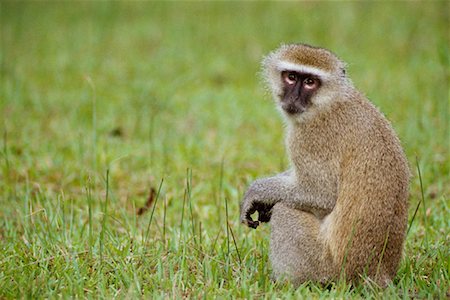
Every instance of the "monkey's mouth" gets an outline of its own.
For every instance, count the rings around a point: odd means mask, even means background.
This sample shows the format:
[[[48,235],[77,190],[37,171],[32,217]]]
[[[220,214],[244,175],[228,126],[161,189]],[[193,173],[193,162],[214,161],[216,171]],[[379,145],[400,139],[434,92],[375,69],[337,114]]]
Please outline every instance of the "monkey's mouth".
[[[291,115],[303,113],[306,109],[304,107],[295,105],[294,103],[283,103],[281,107],[287,114]]]

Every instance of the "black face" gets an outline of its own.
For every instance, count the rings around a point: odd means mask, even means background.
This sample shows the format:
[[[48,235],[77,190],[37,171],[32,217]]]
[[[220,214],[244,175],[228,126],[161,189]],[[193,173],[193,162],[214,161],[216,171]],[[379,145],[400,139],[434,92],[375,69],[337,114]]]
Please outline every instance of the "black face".
[[[321,82],[317,76],[310,74],[305,73],[301,73],[294,71],[281,71],[281,76],[283,87],[283,91],[281,97],[281,106],[286,113],[291,114],[298,114],[304,112],[311,104],[311,97],[317,90],[320,86]]]

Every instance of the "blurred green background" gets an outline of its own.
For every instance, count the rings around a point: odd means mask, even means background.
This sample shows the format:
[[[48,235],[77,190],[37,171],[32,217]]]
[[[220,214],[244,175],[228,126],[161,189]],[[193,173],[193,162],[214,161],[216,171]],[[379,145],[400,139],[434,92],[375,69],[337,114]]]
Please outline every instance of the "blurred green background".
[[[412,169],[410,220],[422,196],[417,164],[422,174],[423,200],[407,240],[406,253],[419,257],[403,263],[398,281],[406,295],[445,295],[446,288],[435,281],[448,279],[448,252],[441,255],[449,245],[449,68],[449,1],[411,2],[50,2],[2,1],[0,5],[1,25],[1,102],[2,152],[0,180],[0,291],[0,297],[70,295],[98,295],[106,297],[131,293],[197,297],[206,295],[243,297],[280,292],[269,281],[270,267],[258,265],[267,258],[268,226],[252,233],[238,225],[238,201],[251,180],[281,171],[288,166],[283,143],[283,123],[259,77],[261,58],[283,43],[300,42],[328,48],[348,63],[348,73],[355,83],[389,118],[401,139]],[[230,238],[224,234],[229,225],[233,229],[241,255],[247,257],[246,266],[259,272],[244,271],[242,265],[225,274],[204,261],[179,269],[180,277],[154,272],[152,268],[174,266],[184,244],[175,238],[180,234],[193,239],[204,236],[203,244],[215,256],[223,250],[215,242],[229,244]],[[147,248],[142,237],[149,223],[149,213],[136,218],[136,209],[143,206],[151,188],[157,189],[162,179],[161,202],[157,205],[150,230],[154,247]],[[143,261],[139,273],[122,261],[130,253],[112,254],[117,245],[130,249],[144,247],[150,257],[174,254],[172,259]],[[122,280],[110,281],[112,275],[101,268],[104,255],[111,269],[121,269]],[[211,268],[202,281],[191,276],[191,270]],[[75,274],[59,280],[59,272],[79,274],[85,279],[74,282]],[[49,263],[49,257],[60,262],[52,268],[38,266]],[[191,198],[190,222],[184,205]],[[186,227],[180,226],[180,212],[185,212]],[[261,258],[251,257],[256,243]],[[225,258],[238,265],[236,253]],[[437,253],[431,265],[426,253]],[[67,258],[72,252],[77,268]],[[247,281],[260,282],[255,286],[246,286]],[[225,285],[218,284],[220,278],[228,278]],[[79,256],[84,250],[90,254],[89,258]],[[229,216],[226,223],[225,198]]]

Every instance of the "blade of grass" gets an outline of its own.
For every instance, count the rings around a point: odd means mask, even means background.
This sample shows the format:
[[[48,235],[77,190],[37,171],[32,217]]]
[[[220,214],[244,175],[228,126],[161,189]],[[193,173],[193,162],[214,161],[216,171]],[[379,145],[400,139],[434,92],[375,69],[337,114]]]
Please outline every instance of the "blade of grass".
[[[420,185],[421,193],[421,199],[419,199],[419,201],[416,207],[413,215],[409,223],[407,234],[408,235],[412,226],[413,222],[415,219],[417,213],[422,202],[424,202],[424,195],[422,179],[421,172],[420,168],[419,161],[418,157],[416,155],[416,166],[418,173]],[[426,212],[426,209],[423,210]],[[425,207],[425,202],[424,205]],[[425,215],[426,217],[426,214]],[[426,220],[425,221],[426,223]]]
[[[93,231],[92,212],[92,190],[91,192],[92,184],[90,175],[88,175],[87,182],[86,193],[88,205],[88,214],[89,234],[89,245],[90,253],[92,256],[93,238]]]
[[[105,202],[103,212],[103,216],[101,228],[100,237],[99,244],[100,242],[100,247],[99,251],[100,257],[100,268],[104,267],[103,266],[103,257],[104,237],[106,229],[106,224],[108,207],[109,197],[109,175],[110,171],[109,166],[106,170],[106,189]]]
[[[182,240],[183,226],[184,216],[185,206],[187,195],[187,190],[185,187],[183,198],[182,209],[181,213],[180,228],[180,233],[179,238],[180,242]]]
[[[242,261],[241,257],[237,244],[234,234],[230,225],[229,228],[233,241],[236,251],[240,264],[241,265],[242,265]]]
[[[189,206],[191,221],[192,234],[194,241],[194,242],[197,246],[197,241],[195,231],[195,223],[192,206],[191,190],[192,180],[192,170],[188,168],[186,176],[187,176],[186,182],[187,190],[187,194]]]
[[[164,197],[163,204],[163,236],[163,246],[165,249],[166,241],[166,220],[167,202],[167,197]]]
[[[155,200],[153,206],[152,210],[147,227],[143,242],[143,249],[146,248],[148,241],[148,236],[150,231],[150,227],[152,222],[155,210],[160,194],[161,190],[164,180],[164,178],[162,178],[158,188],[158,192],[157,192]]]
[[[418,157],[416,155],[416,164],[418,172],[420,185],[421,195],[421,201],[423,204],[423,219],[425,231],[425,242],[426,246],[428,244],[427,225],[426,207],[426,203],[425,201],[423,184],[421,171]]]
[[[229,258],[230,254],[230,240],[229,233],[228,216],[228,204],[227,197],[225,197],[225,204],[226,222],[226,228],[227,246],[227,258]]]
[[[91,108],[92,106],[92,113],[91,117],[92,121],[92,158],[93,170],[96,171],[97,169],[97,153],[96,149],[97,145],[97,123],[96,104],[97,100],[96,99],[96,90],[95,85],[91,77],[89,76],[85,76],[85,79],[91,89],[92,95],[91,100],[92,98]]]
[[[8,133],[6,129],[6,123],[5,126],[3,137],[3,154],[5,162],[5,178],[9,178],[10,162],[9,163],[8,148]]]

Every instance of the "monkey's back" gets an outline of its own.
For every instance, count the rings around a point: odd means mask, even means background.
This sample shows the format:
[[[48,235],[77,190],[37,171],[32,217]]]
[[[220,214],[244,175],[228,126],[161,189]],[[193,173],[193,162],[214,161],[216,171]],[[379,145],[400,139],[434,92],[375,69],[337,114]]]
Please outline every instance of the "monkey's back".
[[[357,281],[363,273],[382,285],[387,284],[395,275],[401,258],[407,223],[409,173],[408,165],[399,140],[389,123],[379,111],[370,103],[362,97],[344,105],[351,105],[342,111],[341,119],[344,144],[338,153],[338,176],[336,204],[332,211],[324,220],[322,227],[326,244],[334,263],[336,276],[345,275],[346,280]]]

